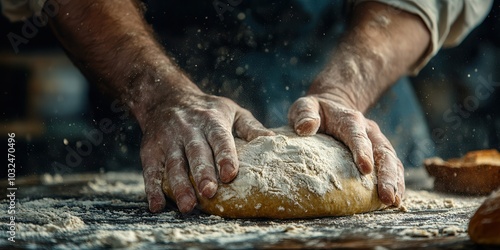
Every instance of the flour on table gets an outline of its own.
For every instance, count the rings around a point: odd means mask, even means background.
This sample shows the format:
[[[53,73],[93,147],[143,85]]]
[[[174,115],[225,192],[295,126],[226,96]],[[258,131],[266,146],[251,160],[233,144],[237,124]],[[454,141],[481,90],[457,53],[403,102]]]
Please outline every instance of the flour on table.
[[[302,247],[317,246],[323,242],[347,241],[351,247],[355,242],[351,240],[364,237],[357,241],[363,243],[360,247],[373,248],[380,246],[391,248],[395,242],[420,242],[424,244],[431,244],[440,241],[463,242],[468,240],[467,227],[470,217],[486,197],[468,197],[411,189],[407,190],[405,203],[409,212],[404,213],[389,209],[372,213],[358,214],[351,216],[303,220],[228,220],[218,216],[201,214],[182,217],[172,207],[161,213],[152,215],[147,210],[147,202],[144,196],[144,186],[142,174],[129,172],[99,174],[87,177],[80,174],[63,176],[63,186],[74,194],[74,198],[52,196],[52,198],[19,194],[18,216],[20,220],[17,225],[16,243],[19,248],[92,249],[108,247],[120,247],[142,249],[168,248],[173,249],[223,249],[263,248],[267,246],[271,248],[280,242],[300,242],[315,245],[301,245]],[[87,187],[88,180],[95,184],[97,179],[104,180],[111,184],[105,192],[101,189],[94,190]],[[8,249],[12,247],[12,242],[0,239],[0,249]],[[10,214],[0,212],[0,220],[8,222]],[[0,210],[7,211],[9,206],[6,202],[1,202]],[[75,185],[74,180],[82,179],[82,176],[86,178],[81,186]],[[446,208],[446,200],[452,200],[454,205]],[[87,189],[88,194],[81,196],[81,189]],[[389,237],[388,241],[382,245],[380,240]],[[46,187],[37,184],[37,189]],[[23,190],[27,190],[29,186],[22,186]],[[274,248],[285,248],[283,244]],[[127,190],[132,193],[123,196]]]

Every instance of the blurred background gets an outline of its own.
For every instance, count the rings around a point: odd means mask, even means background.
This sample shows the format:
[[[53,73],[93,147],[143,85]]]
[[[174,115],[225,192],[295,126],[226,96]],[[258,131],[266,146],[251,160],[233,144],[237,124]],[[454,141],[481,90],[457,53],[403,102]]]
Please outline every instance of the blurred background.
[[[222,21],[211,2],[188,0],[178,3],[151,0],[145,2],[147,9],[146,16],[167,49],[177,62],[205,91],[235,99],[241,105],[249,109],[267,126],[278,126],[286,124],[286,113],[291,101],[302,95],[315,74],[320,70],[327,50],[315,49],[331,47],[346,25],[346,8],[343,4],[320,1],[314,5],[296,4],[292,1],[278,1],[280,6],[256,8],[251,4],[243,3],[224,13]],[[95,85],[88,83],[66,56],[48,27],[38,28],[36,34],[25,44],[20,44],[16,53],[7,36],[11,33],[21,34],[25,22],[11,23],[2,16],[0,20],[0,132],[0,151],[7,152],[7,133],[16,132],[16,170],[18,175],[134,170],[141,171],[139,156],[140,130],[134,120],[123,116],[125,112],[116,108],[116,101],[101,94]],[[416,141],[415,155],[429,156],[436,155],[445,158],[458,157],[471,150],[500,147],[500,0],[496,0],[490,13],[482,24],[471,33],[458,47],[442,50],[417,76],[410,79],[425,116],[431,140]],[[99,133],[99,123],[110,120],[114,129],[109,133]],[[273,81],[287,82],[280,87],[263,88],[258,82]],[[477,86],[488,84],[489,96],[478,96]],[[260,96],[246,95],[247,91],[261,92]],[[312,29],[306,25],[313,22],[318,24]],[[7,172],[3,171],[0,176],[5,177]]]

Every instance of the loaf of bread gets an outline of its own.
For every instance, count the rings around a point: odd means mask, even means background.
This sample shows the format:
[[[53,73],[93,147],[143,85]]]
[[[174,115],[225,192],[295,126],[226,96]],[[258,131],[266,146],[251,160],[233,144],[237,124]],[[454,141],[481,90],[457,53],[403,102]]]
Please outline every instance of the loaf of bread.
[[[469,152],[464,157],[445,161],[437,157],[424,160],[424,164],[430,176],[435,177],[434,185],[434,189],[438,191],[475,195],[481,195],[488,194],[500,187],[500,153],[494,149],[489,150],[482,150]]]
[[[479,244],[496,245],[500,245],[500,189],[491,194],[479,208],[473,216],[470,221],[468,229],[468,233],[472,241],[473,241]]]

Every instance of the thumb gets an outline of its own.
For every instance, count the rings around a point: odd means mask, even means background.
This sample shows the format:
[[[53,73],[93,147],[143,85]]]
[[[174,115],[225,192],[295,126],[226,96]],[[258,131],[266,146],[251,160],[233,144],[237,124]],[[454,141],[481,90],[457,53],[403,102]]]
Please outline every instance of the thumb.
[[[247,140],[245,141],[250,141],[260,136],[271,136],[275,133],[266,128],[247,110],[243,109],[237,111],[235,116],[234,129],[238,137]]]
[[[289,123],[293,127],[295,132],[301,136],[307,136],[316,134],[321,124],[320,111],[320,106],[317,100],[313,97],[302,97],[297,100],[290,108],[288,115]]]

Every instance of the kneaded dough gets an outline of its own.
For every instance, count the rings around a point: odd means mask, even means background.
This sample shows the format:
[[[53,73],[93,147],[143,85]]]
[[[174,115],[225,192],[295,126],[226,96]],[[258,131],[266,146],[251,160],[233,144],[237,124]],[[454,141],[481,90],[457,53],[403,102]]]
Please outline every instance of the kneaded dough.
[[[288,127],[273,129],[277,136],[265,136],[259,137],[249,142],[236,138],[236,146],[240,163],[238,176],[229,184],[220,183],[216,195],[210,199],[204,198],[198,195],[198,208],[206,213],[228,218],[275,218],[279,219],[294,218],[304,218],[349,215],[377,210],[385,207],[378,198],[375,173],[363,177],[357,169],[350,152],[345,145],[329,136],[321,134],[307,137],[298,136]],[[162,188],[169,197],[174,197],[165,180]]]

